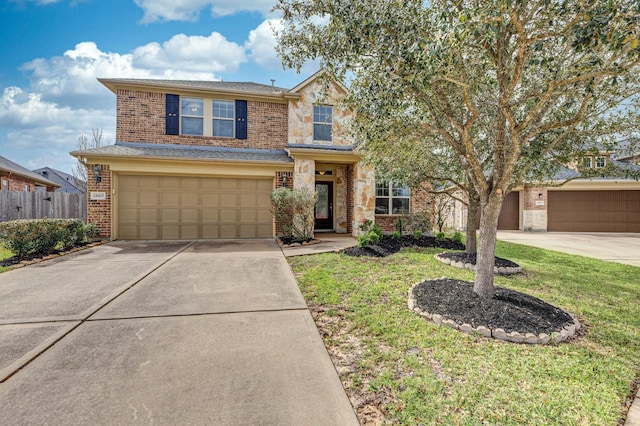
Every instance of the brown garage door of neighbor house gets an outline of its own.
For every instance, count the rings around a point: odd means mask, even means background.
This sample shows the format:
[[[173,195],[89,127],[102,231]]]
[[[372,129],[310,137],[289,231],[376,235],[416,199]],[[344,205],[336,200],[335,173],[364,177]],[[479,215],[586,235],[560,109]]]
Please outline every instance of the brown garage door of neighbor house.
[[[627,190],[629,191],[548,191],[548,231],[573,232],[640,232],[640,191]]]
[[[503,202],[502,208],[498,220],[498,230],[519,230],[519,192],[511,192],[506,197]],[[477,229],[479,229],[480,223],[480,212],[478,212],[477,219]]]
[[[117,203],[118,239],[209,239],[232,238],[264,238],[273,236],[273,220],[270,210],[270,194],[273,188],[273,179],[223,178],[180,176],[118,175]]]

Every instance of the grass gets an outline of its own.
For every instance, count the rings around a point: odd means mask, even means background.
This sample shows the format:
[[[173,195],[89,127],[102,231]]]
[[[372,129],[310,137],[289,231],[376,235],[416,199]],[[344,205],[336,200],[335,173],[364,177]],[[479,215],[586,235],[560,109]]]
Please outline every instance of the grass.
[[[1,244],[0,245],[0,261],[9,258],[13,256],[13,252],[7,249]],[[0,273],[10,269],[9,267],[4,267],[0,266]]]
[[[353,359],[353,368],[337,368],[350,396],[364,393],[387,396],[380,405],[387,422],[398,424],[499,424],[616,425],[625,413],[624,404],[640,371],[640,316],[637,309],[640,298],[639,268],[513,244],[498,242],[497,255],[522,264],[525,273],[514,277],[496,277],[496,284],[531,294],[577,315],[586,327],[586,333],[575,340],[557,345],[537,346],[506,343],[435,326],[406,308],[406,295],[412,285],[423,280],[445,276],[473,281],[473,273],[443,264],[432,258],[440,249],[406,250],[386,258],[352,258],[342,254],[326,254],[289,258],[309,307],[322,306],[323,314],[313,316],[323,323],[326,344],[335,361],[337,353]]]

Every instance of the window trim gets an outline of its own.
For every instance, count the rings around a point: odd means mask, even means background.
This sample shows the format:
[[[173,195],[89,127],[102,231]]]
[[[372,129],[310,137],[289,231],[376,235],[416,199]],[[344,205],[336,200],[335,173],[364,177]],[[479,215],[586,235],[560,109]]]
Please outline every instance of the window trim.
[[[607,161],[605,156],[597,156],[595,159],[595,168],[602,168],[606,166]],[[602,164],[600,166],[599,162],[601,162],[598,160],[602,160]]]
[[[206,114],[205,99],[197,97],[180,97],[180,101],[179,105],[180,111],[180,116],[179,129],[180,135],[185,136],[205,136],[206,130],[205,123],[204,119]],[[202,134],[186,133],[183,132],[183,121],[185,118],[198,119],[202,120]],[[202,102],[202,115],[198,115],[188,114],[183,113],[183,104],[188,100],[198,100]]]
[[[320,142],[333,142],[333,105],[318,104],[320,105],[313,105],[312,117],[313,129],[313,140]],[[329,139],[318,139],[316,136],[316,126],[328,127],[329,131]],[[330,116],[330,121],[316,121],[316,112],[319,116],[321,112],[315,109],[325,108],[329,110]]]
[[[224,138],[229,138],[234,139],[236,136],[236,128],[235,124],[236,120],[236,105],[235,101],[231,100],[215,99],[211,99],[211,121],[212,125],[211,132],[213,137]],[[214,112],[216,107],[214,106],[216,102],[225,103],[230,104],[232,108],[233,117],[230,118],[226,117],[216,117]],[[215,120],[227,122],[231,122],[232,135],[230,136],[216,135],[215,132]]]
[[[389,216],[398,216],[403,215],[410,214],[411,210],[411,188],[407,185],[397,181],[395,182],[391,180],[380,180],[382,181],[377,181],[375,186],[376,202],[379,198],[382,199],[386,199],[388,203],[386,208],[388,209],[387,213],[375,213],[376,215]],[[407,211],[405,212],[393,213],[393,199],[407,199]],[[409,194],[405,196],[397,196],[393,195],[394,191],[394,182],[397,187],[402,188],[406,188]],[[387,191],[388,191],[388,195],[384,196],[378,196],[378,183],[384,183]]]
[[[585,156],[587,157],[583,157],[582,166],[584,168],[592,168],[593,166],[593,158],[590,156]],[[587,159],[589,162],[589,164],[587,166],[585,163]]]

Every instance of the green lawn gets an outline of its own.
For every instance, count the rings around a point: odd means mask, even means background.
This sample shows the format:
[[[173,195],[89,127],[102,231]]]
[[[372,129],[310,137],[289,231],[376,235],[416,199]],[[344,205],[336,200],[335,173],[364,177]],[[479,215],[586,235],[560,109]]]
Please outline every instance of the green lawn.
[[[515,277],[496,277],[496,284],[531,294],[577,315],[585,327],[587,333],[567,343],[545,346],[505,343],[435,326],[406,308],[407,291],[412,285],[425,279],[447,276],[472,281],[474,272],[453,268],[432,258],[440,249],[407,250],[386,258],[352,258],[342,254],[325,254],[290,258],[290,262],[307,302],[311,308],[345,386],[354,400],[367,393],[379,405],[388,422],[399,424],[501,424],[616,425],[623,415],[625,398],[629,395],[634,379],[640,376],[640,268],[601,261],[507,243],[499,243],[497,255],[522,264],[525,273]],[[366,404],[355,403],[361,415],[366,414]]]
[[[5,248],[1,243],[0,245],[0,260],[3,260],[13,256],[13,253],[9,250]],[[9,269],[9,267],[4,267],[0,266],[0,273],[5,271]]]

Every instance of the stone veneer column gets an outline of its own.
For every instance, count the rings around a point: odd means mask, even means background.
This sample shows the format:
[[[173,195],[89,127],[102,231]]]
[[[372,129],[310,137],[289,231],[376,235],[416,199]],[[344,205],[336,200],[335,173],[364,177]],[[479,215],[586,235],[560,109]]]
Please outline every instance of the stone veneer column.
[[[359,226],[364,219],[375,220],[375,176],[373,167],[362,163],[357,163],[354,167],[353,185],[354,189],[353,203],[354,202],[352,234],[357,237],[360,233]]]
[[[298,189],[307,188],[311,191],[315,191],[315,160],[307,160],[295,159],[294,164],[293,187],[294,189]]]
[[[334,209],[335,229],[336,233],[347,233],[348,225],[347,220],[347,189],[346,166],[341,166],[336,168],[335,185],[336,201]]]
[[[547,232],[547,204],[548,200],[546,187],[526,186],[523,192],[523,210],[522,225],[524,231],[530,231]]]

